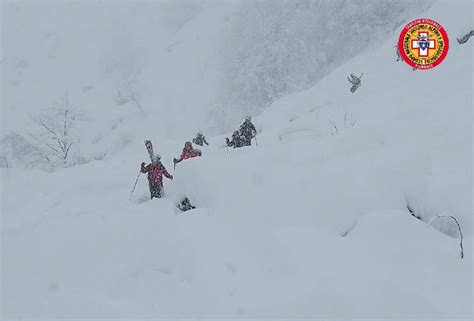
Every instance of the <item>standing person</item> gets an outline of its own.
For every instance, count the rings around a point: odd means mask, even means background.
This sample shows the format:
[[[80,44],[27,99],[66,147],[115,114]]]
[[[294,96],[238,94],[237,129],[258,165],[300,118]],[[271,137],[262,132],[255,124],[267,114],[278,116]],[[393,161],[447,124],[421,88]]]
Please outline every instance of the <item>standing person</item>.
[[[251,140],[256,136],[257,132],[255,127],[251,121],[253,119],[249,116],[247,116],[243,124],[240,126],[239,131],[243,141],[243,146],[251,146]]]
[[[191,142],[186,142],[181,155],[179,159],[174,158],[173,160],[174,164],[181,162],[181,161],[186,159],[195,157],[203,155],[202,154],[202,152],[198,149],[194,149]]]
[[[169,174],[164,166],[160,161],[160,155],[153,155],[151,163],[145,166],[145,162],[142,162],[141,167],[141,173],[148,173],[148,178],[149,186],[151,197],[151,199],[156,198],[161,198],[163,195],[163,175],[169,179],[173,181],[173,175]]]
[[[201,146],[203,146],[203,144],[209,145],[209,143],[207,142],[205,137],[201,131],[199,131],[196,136],[192,141],[195,144]]]

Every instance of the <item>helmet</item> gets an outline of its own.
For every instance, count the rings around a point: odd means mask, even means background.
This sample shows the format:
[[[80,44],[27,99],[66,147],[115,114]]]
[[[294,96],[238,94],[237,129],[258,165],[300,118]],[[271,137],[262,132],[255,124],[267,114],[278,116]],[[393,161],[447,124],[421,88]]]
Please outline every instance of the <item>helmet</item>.
[[[252,119],[252,117],[250,116],[248,116],[244,119],[247,121],[251,121]]]
[[[160,161],[161,157],[160,155],[156,154],[154,156],[153,154],[152,160],[153,162],[157,162]]]
[[[185,142],[185,148],[192,148],[192,143],[190,142]]]
[[[197,135],[201,135],[202,136],[203,135],[202,130],[199,130],[197,133]]]

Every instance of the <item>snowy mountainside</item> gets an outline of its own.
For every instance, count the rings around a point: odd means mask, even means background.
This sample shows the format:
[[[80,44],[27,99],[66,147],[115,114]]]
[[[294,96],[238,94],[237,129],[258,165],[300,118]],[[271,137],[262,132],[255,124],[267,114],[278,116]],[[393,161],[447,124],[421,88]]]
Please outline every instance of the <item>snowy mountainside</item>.
[[[379,1],[321,1],[303,0],[294,2],[204,1],[182,1],[121,2],[118,6],[112,2],[3,2],[2,7],[4,14],[2,34],[4,43],[1,60],[4,92],[2,106],[9,120],[1,125],[0,167],[39,168],[52,171],[64,164],[45,160],[44,142],[33,139],[38,133],[31,133],[32,129],[40,131],[31,120],[37,113],[57,104],[67,94],[71,104],[84,116],[76,123],[78,137],[70,155],[70,164],[81,164],[115,156],[135,140],[155,135],[163,139],[182,139],[203,128],[208,134],[221,134],[231,128],[247,114],[257,115],[274,100],[291,92],[311,86],[329,71],[356,54],[369,43],[379,41],[381,35],[396,28],[406,17],[431,5],[432,0],[419,0],[407,2]],[[351,51],[331,50],[336,43],[333,38],[351,47]],[[11,148],[21,140],[18,136],[6,137],[12,132],[22,135],[27,148]],[[371,30],[379,30],[369,38],[364,35]]]
[[[432,202],[433,209],[426,208],[427,212],[438,208],[437,215],[444,210],[455,212],[466,220],[464,226],[472,232],[471,195],[471,184],[472,174],[471,165],[472,87],[472,45],[459,46],[454,39],[473,26],[467,9],[464,17],[455,20],[445,19],[448,12],[456,10],[462,11],[462,2],[450,9],[449,4],[441,2],[424,14],[442,22],[450,36],[450,53],[443,65],[426,72],[414,71],[401,62],[395,62],[395,50],[389,46],[397,42],[398,33],[393,34],[383,46],[384,50],[379,50],[374,46],[364,55],[358,56],[333,72],[310,90],[285,97],[264,112],[260,120],[260,129],[268,135],[270,141],[291,142],[308,138],[316,139],[312,146],[314,157],[324,159],[328,153],[360,157],[364,148],[371,154],[366,164],[381,161],[389,172],[400,177],[396,170],[414,171],[405,178],[407,202],[421,202],[416,205],[424,208]],[[344,86],[349,87],[346,78],[350,73],[363,74],[361,88],[352,95]],[[416,186],[414,190],[424,189],[424,195],[410,195],[411,186]],[[451,190],[451,185],[458,186],[455,191]],[[340,89],[334,94],[335,85]],[[465,2],[466,8],[473,5]],[[307,153],[303,147],[302,153]]]
[[[311,89],[282,98],[254,119],[258,130],[258,145],[234,150],[223,148],[223,137],[209,137],[210,146],[202,148],[203,158],[185,160],[173,169],[171,159],[178,156],[184,143],[180,140],[162,140],[158,134],[152,138],[166,168],[175,176],[174,181],[165,180],[166,199],[149,201],[145,176],[140,177],[132,202],[128,200],[140,163],[148,158],[142,141],[136,137],[114,157],[48,174],[34,170],[2,169],[2,274],[3,314],[8,318],[30,317],[61,318],[65,317],[158,318],[188,317],[211,318],[457,318],[472,319],[472,60],[473,41],[458,47],[454,38],[472,27],[471,3],[438,3],[424,14],[442,23],[451,38],[451,48],[446,60],[434,70],[413,71],[402,62],[395,62],[394,46],[399,30],[334,71]],[[465,260],[459,258],[459,240],[440,232],[449,228],[447,221],[436,229],[410,215],[407,204],[425,221],[438,214],[456,215],[463,227]],[[199,208],[185,213],[178,212],[174,203],[186,194]],[[363,74],[362,86],[352,95],[346,78],[349,73]]]

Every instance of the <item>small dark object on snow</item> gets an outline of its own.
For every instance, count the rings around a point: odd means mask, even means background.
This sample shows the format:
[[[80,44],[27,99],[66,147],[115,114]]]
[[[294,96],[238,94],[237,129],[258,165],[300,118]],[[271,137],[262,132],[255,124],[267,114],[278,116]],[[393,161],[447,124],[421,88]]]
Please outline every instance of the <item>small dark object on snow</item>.
[[[351,75],[347,78],[348,80],[351,84],[352,85],[350,89],[351,93],[354,93],[361,85],[361,79],[363,75],[362,73],[360,77],[358,77],[353,74],[349,74]]]
[[[185,196],[177,206],[180,210],[184,212],[193,209],[197,208],[191,204],[190,200],[186,197]]]
[[[413,208],[410,204],[407,204],[407,208],[409,212],[413,217],[417,218],[417,219],[422,221],[422,218],[418,215],[416,214],[414,209]]]
[[[209,143],[207,142],[205,137],[201,131],[199,131],[196,136],[192,141],[195,144],[201,146],[203,146],[203,144],[209,145]]]
[[[461,38],[458,38],[456,39],[457,41],[460,45],[465,44],[473,35],[474,37],[474,30],[471,30],[470,32],[465,35]]]

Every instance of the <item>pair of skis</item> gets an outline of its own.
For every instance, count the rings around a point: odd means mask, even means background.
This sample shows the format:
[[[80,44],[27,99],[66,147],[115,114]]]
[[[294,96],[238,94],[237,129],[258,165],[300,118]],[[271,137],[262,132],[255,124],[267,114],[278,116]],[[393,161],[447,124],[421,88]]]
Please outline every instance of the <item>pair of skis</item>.
[[[153,151],[153,146],[151,140],[145,140],[144,142],[148,153],[151,161],[153,161],[154,152]]]

